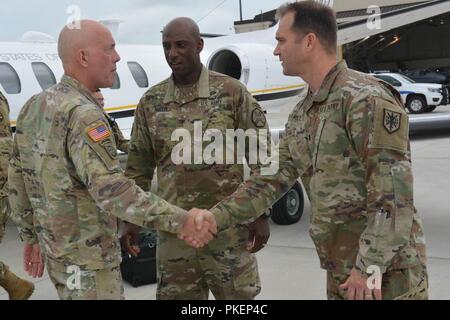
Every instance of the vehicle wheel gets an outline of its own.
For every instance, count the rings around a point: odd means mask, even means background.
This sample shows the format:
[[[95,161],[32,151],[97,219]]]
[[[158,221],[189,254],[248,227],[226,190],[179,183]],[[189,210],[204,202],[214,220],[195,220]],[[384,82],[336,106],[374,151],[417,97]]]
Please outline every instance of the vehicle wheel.
[[[437,106],[429,106],[426,108],[426,112],[431,112],[435,110]]]
[[[426,112],[427,108],[427,104],[425,98],[421,96],[415,95],[414,96],[408,97],[407,103],[407,107],[410,113],[415,114]]]
[[[277,224],[282,225],[290,225],[295,223],[299,221],[303,215],[304,207],[304,202],[303,191],[300,183],[296,182],[292,188],[276,203],[274,205],[272,209],[272,213],[271,217],[273,221]]]

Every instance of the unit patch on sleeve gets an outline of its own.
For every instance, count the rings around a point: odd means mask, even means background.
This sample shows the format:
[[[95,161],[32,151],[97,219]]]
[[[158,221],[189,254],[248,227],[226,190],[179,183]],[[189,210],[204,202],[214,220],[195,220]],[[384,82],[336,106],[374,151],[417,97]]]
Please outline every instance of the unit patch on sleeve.
[[[252,113],[252,121],[254,125],[258,128],[262,128],[265,127],[266,123],[266,119],[264,113],[259,109],[254,109]]]
[[[391,134],[399,130],[401,125],[401,114],[397,112],[395,112],[391,110],[384,109],[384,116],[383,125],[387,132]]]

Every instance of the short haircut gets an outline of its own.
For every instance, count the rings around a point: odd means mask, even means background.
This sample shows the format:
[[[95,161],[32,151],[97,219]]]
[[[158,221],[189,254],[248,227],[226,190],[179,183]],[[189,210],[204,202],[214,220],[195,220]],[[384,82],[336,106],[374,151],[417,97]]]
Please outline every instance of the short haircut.
[[[293,12],[294,14],[294,21],[292,27],[293,30],[304,36],[309,33],[314,33],[317,37],[327,52],[331,54],[336,53],[337,41],[337,28],[336,15],[333,9],[327,6],[312,0],[306,0],[292,3],[288,3],[280,7],[277,12],[277,16],[280,20],[286,13]]]

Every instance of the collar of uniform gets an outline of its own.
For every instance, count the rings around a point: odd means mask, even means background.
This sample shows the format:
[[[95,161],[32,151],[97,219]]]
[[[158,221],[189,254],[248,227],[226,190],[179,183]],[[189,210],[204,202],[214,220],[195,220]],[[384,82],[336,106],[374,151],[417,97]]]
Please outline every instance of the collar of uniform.
[[[63,75],[62,80],[61,78],[61,83],[69,86],[73,88],[84,96],[91,102],[96,105],[100,107],[100,106],[97,101],[93,96],[89,89],[87,89],[82,83],[77,80],[67,75]]]
[[[347,63],[343,60],[342,60],[336,64],[329,72],[325,78],[318,92],[315,96],[314,98],[314,102],[321,102],[325,101],[328,97],[331,89],[339,73],[343,70],[347,68]]]
[[[0,90],[0,100],[6,100],[6,99]]]
[[[198,85],[198,91],[197,95],[192,97],[192,99],[186,100],[185,99],[184,103],[194,100],[198,98],[210,98],[209,81],[209,72],[203,64],[202,69],[199,80],[196,84]],[[165,104],[172,102],[181,103],[180,99],[183,95],[175,84],[173,78],[173,74],[168,81],[168,85],[164,101]]]

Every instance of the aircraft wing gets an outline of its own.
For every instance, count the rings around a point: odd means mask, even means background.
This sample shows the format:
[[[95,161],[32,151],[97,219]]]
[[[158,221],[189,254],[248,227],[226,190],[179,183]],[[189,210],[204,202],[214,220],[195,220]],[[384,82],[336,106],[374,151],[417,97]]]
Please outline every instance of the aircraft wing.
[[[378,34],[406,25],[422,20],[436,16],[445,12],[450,12],[450,0],[437,0],[435,1],[430,1],[405,8],[377,15],[370,16],[369,19],[365,18],[359,20],[341,24],[338,27],[338,44],[341,45],[345,44]],[[373,28],[376,24],[372,22],[376,19],[380,19],[379,28]]]

